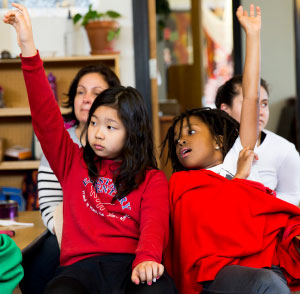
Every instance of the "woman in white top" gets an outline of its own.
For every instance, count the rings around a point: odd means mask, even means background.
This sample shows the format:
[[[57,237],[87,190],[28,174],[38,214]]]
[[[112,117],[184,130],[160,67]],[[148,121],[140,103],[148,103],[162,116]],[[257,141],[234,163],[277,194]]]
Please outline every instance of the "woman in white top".
[[[277,197],[288,202],[298,206],[300,199],[300,157],[294,145],[285,139],[265,129],[269,119],[269,92],[267,84],[265,80],[261,79],[260,98],[259,128],[260,134],[255,151],[258,156],[258,161],[253,164],[257,166],[260,180],[264,185],[276,191]],[[216,107],[225,111],[235,119],[240,122],[242,101],[243,97],[242,90],[242,76],[234,76],[218,89],[216,97]]]

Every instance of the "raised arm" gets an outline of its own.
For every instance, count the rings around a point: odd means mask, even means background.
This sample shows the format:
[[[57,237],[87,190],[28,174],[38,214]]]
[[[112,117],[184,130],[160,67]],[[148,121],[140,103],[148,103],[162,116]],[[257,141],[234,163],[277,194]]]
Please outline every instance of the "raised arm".
[[[240,125],[240,135],[242,146],[254,149],[255,145],[257,141],[259,132],[258,128],[259,106],[260,80],[260,41],[261,19],[261,12],[259,7],[256,7],[256,16],[254,5],[250,5],[249,17],[247,11],[244,11],[242,6],[239,7],[236,14],[239,21],[246,35],[246,53],[242,84],[243,98]]]
[[[20,48],[23,57],[28,57],[35,56],[37,52],[34,42],[31,23],[29,15],[27,9],[23,5],[15,3],[11,3],[13,7],[17,8],[17,10],[12,10],[7,12],[4,16],[3,21],[8,24],[12,25],[16,29],[18,44]]]

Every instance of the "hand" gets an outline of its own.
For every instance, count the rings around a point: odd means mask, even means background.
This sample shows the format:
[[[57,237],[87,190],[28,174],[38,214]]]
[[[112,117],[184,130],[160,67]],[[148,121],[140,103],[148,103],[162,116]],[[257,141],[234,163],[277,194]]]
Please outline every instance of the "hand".
[[[249,176],[251,169],[253,161],[254,160],[258,160],[258,157],[256,153],[249,147],[245,147],[240,151],[238,160],[237,165],[237,170],[236,174],[234,178],[246,179]]]
[[[248,16],[248,12],[243,10],[243,8],[241,5],[237,10],[236,15],[239,21],[245,32],[246,33],[255,33],[260,31],[261,27],[261,11],[259,6],[256,6],[256,17],[255,15],[254,6],[252,3],[250,6],[250,16]]]
[[[33,39],[32,28],[30,18],[26,7],[20,4],[12,3],[13,8],[14,6],[18,10],[10,10],[4,15],[3,22],[12,25],[15,29],[17,34],[18,44],[21,49],[22,53],[24,57],[34,56],[36,54],[36,50]]]
[[[133,269],[131,277],[132,282],[139,286],[140,281],[142,283],[146,282],[149,286],[163,275],[164,271],[164,267],[163,265],[153,261],[146,261],[140,263]]]

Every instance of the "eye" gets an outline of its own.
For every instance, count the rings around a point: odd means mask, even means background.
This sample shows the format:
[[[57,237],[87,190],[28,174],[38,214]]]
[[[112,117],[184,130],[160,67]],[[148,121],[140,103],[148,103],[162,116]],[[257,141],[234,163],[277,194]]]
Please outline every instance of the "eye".
[[[95,126],[96,124],[96,122],[91,120],[90,123],[91,126]]]
[[[82,95],[83,93],[83,91],[82,90],[78,90],[76,93],[76,95]]]
[[[188,131],[189,136],[190,135],[195,134],[195,130],[192,130],[192,129]]]
[[[266,102],[265,102],[260,105],[264,108],[268,107],[268,103]]]
[[[106,127],[108,128],[106,129],[112,130],[116,129],[116,128],[110,125]]]

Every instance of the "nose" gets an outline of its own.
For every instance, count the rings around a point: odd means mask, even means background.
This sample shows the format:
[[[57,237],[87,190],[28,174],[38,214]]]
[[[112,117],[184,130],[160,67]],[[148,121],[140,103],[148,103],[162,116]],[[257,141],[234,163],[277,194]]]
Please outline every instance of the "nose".
[[[182,146],[186,144],[186,140],[181,138],[177,140],[177,141],[180,146]]]
[[[95,138],[98,139],[103,140],[105,137],[104,132],[100,129],[102,128],[98,127],[96,132],[95,133]]]
[[[91,104],[93,101],[93,97],[94,99],[93,95],[92,95],[88,93],[86,93],[83,98],[83,102],[89,104]]]

